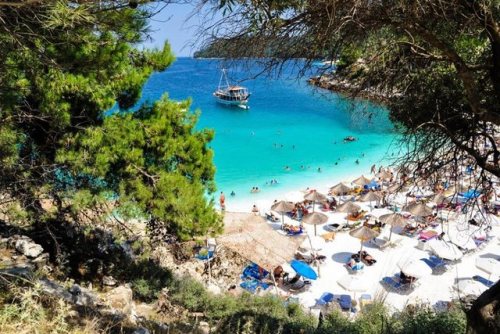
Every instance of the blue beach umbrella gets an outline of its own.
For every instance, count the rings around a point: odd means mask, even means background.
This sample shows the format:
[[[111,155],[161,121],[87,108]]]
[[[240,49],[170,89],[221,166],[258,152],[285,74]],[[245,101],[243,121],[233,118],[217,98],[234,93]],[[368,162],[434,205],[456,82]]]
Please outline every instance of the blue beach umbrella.
[[[296,271],[296,273],[304,277],[312,280],[316,280],[318,276],[314,269],[307,264],[301,261],[296,260],[292,260],[290,264],[292,268]]]
[[[468,191],[464,193],[463,194],[462,196],[467,199],[471,199],[479,197],[482,194],[479,191],[471,189],[471,190]]]

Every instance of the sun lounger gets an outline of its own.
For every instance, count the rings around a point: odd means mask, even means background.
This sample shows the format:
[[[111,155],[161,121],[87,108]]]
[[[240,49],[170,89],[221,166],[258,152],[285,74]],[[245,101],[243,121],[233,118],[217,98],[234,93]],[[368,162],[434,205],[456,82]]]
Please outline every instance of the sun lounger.
[[[271,222],[280,222],[280,221],[279,217],[278,217],[271,213],[267,212],[265,214],[267,220],[269,220]]]
[[[358,256],[361,256],[361,261],[368,266],[370,266],[376,263],[377,261],[369,254],[365,251],[362,251],[360,255],[358,252]]]
[[[349,273],[354,274],[360,273],[364,268],[364,264],[360,262],[357,263],[352,267],[347,263],[345,266],[349,272]]]
[[[321,236],[326,242],[333,241],[335,238],[335,233],[333,232],[328,232],[321,235]]]
[[[317,300],[317,304],[320,305],[325,305],[333,301],[334,300],[334,296],[332,293],[326,292],[324,293],[323,293],[321,297]]]
[[[396,278],[386,276],[382,279],[382,283],[386,285],[389,289],[397,291],[400,291],[404,289],[405,288],[405,284],[402,283],[398,280],[400,279],[394,279]]]
[[[423,231],[419,233],[419,235],[418,239],[421,240],[427,241],[437,237],[438,235],[439,234],[435,231],[431,230],[427,231]]]
[[[372,296],[369,294],[362,294],[359,300],[360,302],[360,308],[362,309],[366,307],[368,305],[373,303]]]
[[[240,288],[241,287],[246,290],[253,294],[257,292],[258,289],[261,289],[266,290],[269,286],[268,284],[258,281],[260,280],[254,279],[247,279],[240,284]]]
[[[241,277],[243,279],[247,278],[260,280],[268,276],[269,272],[263,269],[259,272],[259,267],[258,265],[253,263],[254,264],[249,265],[244,269],[242,274]]]
[[[488,288],[494,285],[495,284],[494,282],[487,279],[479,275],[472,276],[474,280],[479,282],[488,287]]]
[[[429,258],[425,258],[419,259],[428,265],[433,271],[433,273],[441,273],[445,271],[446,271],[446,262],[439,258],[435,256],[430,256]]]
[[[350,295],[340,295],[338,302],[342,310],[345,310],[350,311],[352,307],[352,299]]]

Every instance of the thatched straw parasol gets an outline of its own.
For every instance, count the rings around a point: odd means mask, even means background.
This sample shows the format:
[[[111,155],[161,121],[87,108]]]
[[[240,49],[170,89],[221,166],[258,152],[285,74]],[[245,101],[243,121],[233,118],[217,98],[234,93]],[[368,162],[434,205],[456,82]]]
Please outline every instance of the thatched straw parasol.
[[[391,194],[393,194],[397,192],[405,192],[408,190],[407,186],[400,184],[395,184],[393,185],[392,185],[387,188],[387,192]]]
[[[352,183],[357,185],[362,186],[369,184],[371,181],[371,180],[367,178],[363,175],[361,175],[361,176],[353,181],[352,182]]]
[[[307,214],[303,217],[302,222],[306,224],[314,225],[314,233],[315,237],[317,235],[316,230],[316,226],[319,225],[326,223],[328,220],[328,216],[322,213],[314,212],[313,213]]]
[[[402,209],[416,216],[428,216],[432,214],[432,209],[431,209],[423,203],[413,203]]]
[[[382,223],[391,225],[390,233],[389,238],[389,242],[391,239],[392,234],[393,230],[393,227],[398,226],[405,226],[406,224],[406,220],[402,215],[397,213],[393,213],[393,214],[382,215],[379,219]]]
[[[438,205],[446,203],[450,203],[450,199],[442,194],[440,193],[435,195],[428,201],[434,203],[437,205]]]
[[[326,201],[326,196],[320,193],[315,190],[312,190],[303,197],[305,198],[303,199],[308,200],[313,202],[313,213],[314,211],[316,202]]]
[[[353,237],[360,239],[361,243],[361,247],[360,252],[361,252],[363,246],[363,242],[378,237],[379,233],[365,226],[361,226],[361,227],[355,229],[349,232],[349,234]]]
[[[361,208],[357,205],[352,202],[353,201],[348,201],[338,206],[336,210],[337,212],[350,213],[358,212]]]
[[[386,170],[382,170],[382,171],[376,174],[375,176],[381,179],[386,179],[384,180],[390,179],[394,176],[389,172]]]
[[[350,191],[351,191],[351,187],[341,182],[336,185],[330,188],[330,193],[334,195],[337,195],[347,193]]]
[[[293,203],[291,202],[283,201],[279,201],[271,206],[271,209],[279,213],[281,213],[282,217],[282,225],[284,222],[284,214],[289,212],[293,211],[294,207],[295,207]]]
[[[378,194],[375,192],[371,191],[361,196],[359,200],[365,202],[378,202],[382,200],[382,197]]]

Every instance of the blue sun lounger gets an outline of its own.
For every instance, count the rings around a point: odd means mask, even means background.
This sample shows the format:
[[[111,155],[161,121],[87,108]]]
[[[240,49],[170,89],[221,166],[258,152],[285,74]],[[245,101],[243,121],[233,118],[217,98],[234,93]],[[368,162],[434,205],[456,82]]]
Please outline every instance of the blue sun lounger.
[[[487,279],[479,275],[472,276],[474,280],[479,282],[488,287],[488,288],[494,285],[495,284],[494,282]]]
[[[320,305],[325,305],[333,301],[334,300],[334,296],[332,293],[326,292],[324,293],[323,293],[321,297],[317,300],[317,304]]]
[[[267,271],[262,269],[261,274],[263,275],[260,275],[259,271],[259,267],[257,264],[253,263],[252,264],[245,267],[241,276],[242,279],[251,278],[259,280],[265,278],[270,273]]]
[[[403,289],[404,285],[399,280],[395,280],[393,277],[389,277],[387,276],[382,279],[382,283],[386,285],[391,289],[395,290],[399,290]]]
[[[429,258],[425,258],[419,259],[428,265],[433,271],[445,270],[446,268],[446,262],[445,262],[441,259],[435,256],[430,256]]]
[[[338,302],[342,310],[349,310],[349,312],[352,308],[352,299],[350,295],[340,295]]]

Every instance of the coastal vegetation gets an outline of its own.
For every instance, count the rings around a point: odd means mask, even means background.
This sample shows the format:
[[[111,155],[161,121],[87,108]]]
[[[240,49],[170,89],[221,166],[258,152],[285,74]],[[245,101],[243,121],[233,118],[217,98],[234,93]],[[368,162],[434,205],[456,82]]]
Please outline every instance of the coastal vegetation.
[[[143,84],[152,72],[164,70],[175,60],[167,43],[161,50],[139,50],[133,46],[146,37],[148,11],[102,3],[97,1],[75,6],[68,2],[60,1],[43,4],[18,6],[0,6],[1,29],[0,36],[2,42],[0,72],[2,87],[0,94],[0,160],[0,189],[4,199],[2,205],[9,218],[35,226],[45,233],[46,238],[53,238],[53,232],[66,223],[97,223],[109,220],[121,221],[133,218],[146,220],[153,234],[162,231],[184,238],[219,230],[220,219],[203,195],[214,192],[212,152],[207,146],[213,137],[211,130],[195,130],[197,115],[189,110],[190,101],[174,102],[165,97],[153,104],[142,105],[136,112],[121,111],[133,106],[140,96]],[[115,105],[114,111],[106,112]]]

